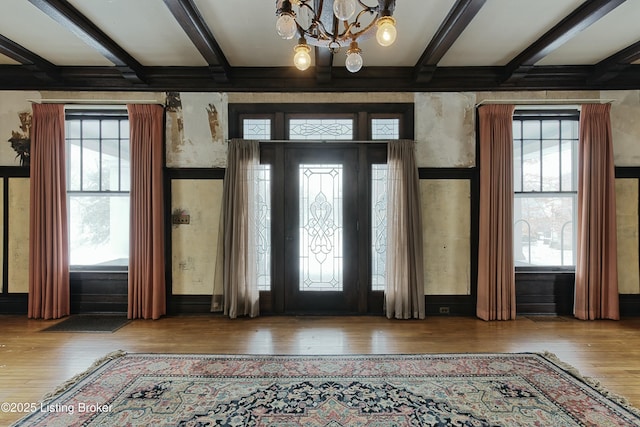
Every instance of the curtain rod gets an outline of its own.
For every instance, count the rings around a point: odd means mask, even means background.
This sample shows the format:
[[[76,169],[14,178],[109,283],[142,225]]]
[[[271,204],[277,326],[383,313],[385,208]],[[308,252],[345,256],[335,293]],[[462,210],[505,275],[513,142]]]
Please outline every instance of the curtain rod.
[[[83,105],[90,105],[129,104],[152,104],[163,105],[165,104],[157,100],[147,100],[133,99],[129,100],[111,99],[28,99],[27,101],[31,103],[36,103],[40,104],[53,103],[72,104]]]
[[[527,105],[555,105],[559,104],[564,105],[577,105],[591,103],[596,103],[600,104],[613,103],[616,99],[485,99],[475,104],[476,107],[487,104],[504,104]]]

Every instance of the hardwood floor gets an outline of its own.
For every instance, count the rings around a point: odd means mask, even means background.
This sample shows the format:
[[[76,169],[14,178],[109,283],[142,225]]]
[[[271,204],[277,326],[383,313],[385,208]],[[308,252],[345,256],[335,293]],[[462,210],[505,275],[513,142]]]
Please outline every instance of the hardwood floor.
[[[156,321],[135,320],[114,333],[82,333],[40,332],[57,321],[28,320],[25,316],[0,316],[0,402],[35,402],[71,377],[85,370],[97,359],[114,350],[124,350],[128,352],[237,354],[348,354],[499,352],[551,352],[575,367],[585,376],[598,379],[609,391],[627,398],[632,405],[640,409],[640,317],[616,321],[579,321],[572,318],[545,318],[525,317],[505,322],[485,322],[474,318],[458,317],[433,317],[423,321],[400,321],[377,317],[266,317],[232,320],[212,315],[200,316],[167,317]],[[23,414],[0,412],[0,425],[5,425],[20,418]]]

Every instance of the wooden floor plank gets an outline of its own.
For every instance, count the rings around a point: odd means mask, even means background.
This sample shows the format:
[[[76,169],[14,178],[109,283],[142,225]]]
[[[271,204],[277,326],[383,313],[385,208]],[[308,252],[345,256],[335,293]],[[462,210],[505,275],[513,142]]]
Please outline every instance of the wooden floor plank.
[[[114,350],[133,352],[233,354],[376,354],[506,352],[550,352],[576,368],[585,376],[596,378],[611,392],[626,397],[632,405],[640,408],[640,317],[618,321],[578,321],[568,317],[565,321],[538,321],[527,318],[504,322],[485,322],[474,318],[458,317],[436,317],[421,321],[402,321],[370,316],[352,317],[266,317],[230,320],[216,315],[168,317],[155,321],[135,320],[113,333],[40,332],[56,322],[29,320],[24,316],[0,316],[0,402],[35,402],[71,377],[85,370],[97,359]],[[7,425],[23,415],[15,413],[0,413],[0,425]]]

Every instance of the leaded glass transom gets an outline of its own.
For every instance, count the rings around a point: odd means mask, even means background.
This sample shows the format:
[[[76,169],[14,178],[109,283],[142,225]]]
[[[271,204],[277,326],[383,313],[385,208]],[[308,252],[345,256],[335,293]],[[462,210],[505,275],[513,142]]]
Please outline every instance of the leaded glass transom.
[[[399,119],[395,118],[388,118],[384,119],[371,119],[371,131],[373,140],[384,140],[399,139]]]
[[[262,140],[271,140],[271,119],[243,119],[243,139]]]
[[[293,140],[353,140],[353,120],[349,119],[291,119],[289,122],[289,138]]]
[[[300,264],[299,281],[300,291],[342,291],[343,285],[343,166],[338,164],[312,165],[300,164],[299,168],[300,190],[299,228],[300,242],[299,252]]]

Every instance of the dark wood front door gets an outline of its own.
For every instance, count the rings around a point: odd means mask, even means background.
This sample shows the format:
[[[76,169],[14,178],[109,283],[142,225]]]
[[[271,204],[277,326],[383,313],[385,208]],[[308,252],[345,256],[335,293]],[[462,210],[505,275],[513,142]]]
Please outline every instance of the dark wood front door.
[[[289,148],[285,150],[284,193],[284,249],[285,261],[284,265],[285,281],[284,310],[288,313],[308,313],[321,314],[358,313],[358,215],[357,202],[358,198],[357,173],[358,150],[352,147],[342,148],[334,147],[313,148]]]

